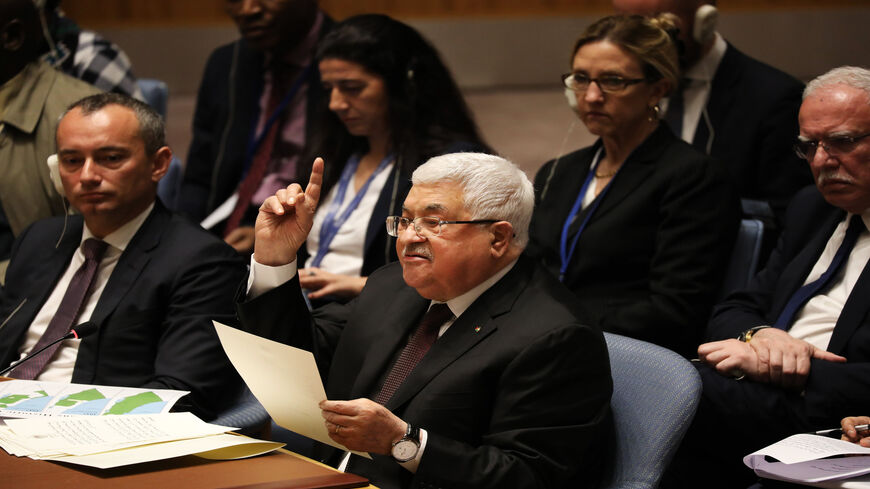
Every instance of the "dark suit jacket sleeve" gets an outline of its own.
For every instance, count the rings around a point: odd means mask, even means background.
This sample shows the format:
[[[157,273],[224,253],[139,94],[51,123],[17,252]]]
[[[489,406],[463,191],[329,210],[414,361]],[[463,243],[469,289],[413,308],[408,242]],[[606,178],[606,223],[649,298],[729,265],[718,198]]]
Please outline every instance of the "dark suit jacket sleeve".
[[[244,273],[244,266],[231,249],[227,249],[224,243],[216,240],[209,246],[198,251],[196,259],[178,263],[179,271],[171,284],[162,284],[170,288],[164,319],[161,326],[154,364],[154,377],[142,387],[190,390],[191,394],[181,401],[182,406],[189,402],[193,411],[209,418],[235,398],[238,376],[221,347],[212,323],[212,319],[231,325],[236,322],[231,300],[236,288]]]
[[[606,444],[601,429],[609,414],[610,376],[606,350],[599,334],[588,328],[570,325],[551,331],[530,344],[504,369],[493,406],[487,406],[491,413],[477,447],[427,431],[428,440],[412,487],[539,488],[569,487],[571,479],[568,474],[579,474],[580,478],[600,473],[599,460],[589,455],[596,452],[595,444]]]
[[[713,165],[705,162],[685,166],[678,177],[664,190],[658,203],[660,223],[654,237],[655,249],[650,265],[648,279],[649,295],[645,298],[631,301],[613,310],[602,318],[602,329],[664,345],[675,345],[675,338],[686,338],[690,344],[697,344],[702,337],[703,324],[723,276],[724,266],[730,255],[739,218],[736,196],[731,188]]]

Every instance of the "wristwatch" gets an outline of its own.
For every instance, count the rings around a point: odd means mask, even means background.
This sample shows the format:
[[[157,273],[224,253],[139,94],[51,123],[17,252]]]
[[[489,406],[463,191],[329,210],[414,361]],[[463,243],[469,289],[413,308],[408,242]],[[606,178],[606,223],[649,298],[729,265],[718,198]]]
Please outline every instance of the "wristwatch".
[[[391,456],[398,462],[403,463],[414,459],[419,451],[420,445],[419,437],[420,431],[418,427],[413,427],[408,422],[405,435],[400,439],[392,444]]]
[[[736,338],[740,341],[748,343],[756,332],[760,331],[760,330],[769,328],[772,326],[763,325],[757,326],[744,331]]]

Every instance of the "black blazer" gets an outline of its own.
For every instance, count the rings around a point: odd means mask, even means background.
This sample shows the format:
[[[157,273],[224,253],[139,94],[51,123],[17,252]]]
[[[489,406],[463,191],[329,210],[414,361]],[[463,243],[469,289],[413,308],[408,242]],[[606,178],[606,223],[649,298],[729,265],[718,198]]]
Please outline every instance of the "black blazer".
[[[209,56],[198,92],[193,122],[193,136],[189,150],[177,206],[179,212],[199,222],[232,195],[241,181],[244,162],[252,126],[257,123],[259,115],[259,97],[263,89],[264,58],[262,53],[253,49],[243,38],[217,49]],[[306,141],[311,128],[316,127],[317,101],[324,96],[317,66],[310,70],[307,86],[306,125]],[[298,172],[303,187],[308,177],[306,166],[311,162],[300,162]],[[327,33],[333,21],[325,16],[320,35]],[[299,148],[300,155],[304,148]]]
[[[755,278],[747,289],[733,294],[724,302],[717,306],[709,326],[708,337],[710,341],[737,337],[740,332],[755,326],[773,323],[793,293],[801,286],[820,255],[835,227],[847,215],[844,211],[828,204],[815,187],[808,187],[797,194],[786,215],[786,224],[778,244],[766,266]],[[799,422],[795,429],[831,426],[837,426],[841,417],[870,412],[870,319],[867,315],[870,308],[870,265],[867,265],[855,285],[837,321],[827,350],[847,358],[847,363],[834,363],[821,360],[813,360],[803,396],[790,396],[777,389],[770,389],[770,398],[780,397],[779,412],[771,412],[768,418],[784,414],[782,406],[787,406],[788,415],[783,418]]]
[[[579,317],[583,323],[600,327],[604,330],[656,343],[688,356],[694,354],[723,278],[739,222],[739,205],[734,190],[718,165],[674,136],[662,123],[626,160],[580,237],[563,283],[575,293]],[[577,151],[545,164],[535,177],[536,206],[531,225],[528,251],[557,276],[560,268],[560,238],[563,225],[588,173],[593,157],[602,144],[599,140],[594,146]],[[581,212],[570,230],[571,238],[575,235],[589,208]]]
[[[234,399],[242,383],[222,350],[211,320],[234,323],[232,298],[245,273],[245,264],[230,247],[202,229],[171,213],[158,201],[154,209],[127,246],[108,281],[91,318],[99,327],[97,332],[81,341],[71,382],[187,390],[192,391],[176,406],[193,410],[197,415],[208,419]],[[16,241],[0,303],[0,364],[7,365],[18,357],[18,350],[32,321],[54,288],[80,243],[83,225],[82,216],[70,216],[67,231],[62,233],[64,222],[62,216],[39,221],[28,228]]]
[[[729,44],[714,76],[706,109],[714,132],[710,155],[725,166],[741,198],[771,201],[772,206],[779,216],[798,189],[813,182],[807,164],[796,156],[792,148],[799,132],[798,114],[801,103],[803,84],[789,75],[748,56]],[[702,114],[692,145],[705,154],[711,134]]]
[[[531,487],[593,487],[601,472],[602,451],[599,443],[607,437],[611,383],[606,347],[601,332],[581,325],[569,311],[570,295],[546,272],[524,257],[507,275],[475,301],[447,330],[385,405],[399,417],[428,431],[428,441],[416,475],[407,471],[389,457],[375,455],[372,462],[354,457],[351,471],[365,476],[381,488],[422,487],[526,488]],[[371,398],[398,352],[430,303],[403,282],[401,265],[393,263],[373,273],[359,298],[345,305],[332,304],[316,310],[312,319],[302,299],[297,278],[252,300],[238,304],[242,324],[248,331],[314,352],[330,399]]]

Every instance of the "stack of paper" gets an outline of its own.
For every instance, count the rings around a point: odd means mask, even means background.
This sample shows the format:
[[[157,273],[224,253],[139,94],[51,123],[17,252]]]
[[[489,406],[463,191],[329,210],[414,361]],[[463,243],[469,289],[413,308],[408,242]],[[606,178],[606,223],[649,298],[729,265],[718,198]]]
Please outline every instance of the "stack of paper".
[[[21,417],[83,415],[95,416],[99,415],[146,414],[167,413],[177,401],[189,391],[161,389],[149,389],[23,380],[14,379],[0,382],[0,417]]]
[[[237,428],[207,424],[189,412],[158,414],[154,415],[42,417],[26,419],[7,419],[4,426],[0,426],[0,446],[12,455],[29,457],[35,459],[54,460],[105,468],[194,454],[217,459],[239,458],[256,455],[280,448],[282,444],[251,439],[226,433]]]
[[[744,464],[751,468],[761,477],[823,487],[870,487],[870,483],[860,476],[870,473],[870,449],[849,442],[811,434],[797,434],[744,457]]]

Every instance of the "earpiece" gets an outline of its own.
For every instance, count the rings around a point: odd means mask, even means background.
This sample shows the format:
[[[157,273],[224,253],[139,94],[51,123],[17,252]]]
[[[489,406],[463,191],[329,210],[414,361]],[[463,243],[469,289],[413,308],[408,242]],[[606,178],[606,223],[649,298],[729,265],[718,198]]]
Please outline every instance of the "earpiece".
[[[575,113],[579,115],[578,103],[577,99],[577,95],[575,91],[566,87],[564,90],[564,94],[567,100],[569,106]]]
[[[57,154],[51,154],[47,159],[46,163],[49,169],[50,178],[53,184],[55,189],[62,197],[65,196],[65,193],[61,178],[60,178],[58,157]]]
[[[694,40],[703,46],[711,42],[715,33],[718,23],[718,11],[714,5],[705,4],[701,6],[696,10],[692,35]]]

